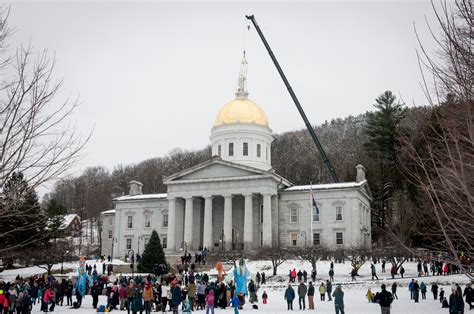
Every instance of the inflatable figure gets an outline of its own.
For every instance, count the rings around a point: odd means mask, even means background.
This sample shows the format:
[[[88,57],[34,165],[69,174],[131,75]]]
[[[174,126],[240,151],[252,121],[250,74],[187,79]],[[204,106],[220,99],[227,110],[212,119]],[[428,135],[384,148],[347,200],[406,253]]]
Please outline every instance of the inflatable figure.
[[[236,293],[238,294],[242,293],[246,296],[248,295],[247,282],[248,278],[250,277],[250,273],[247,269],[243,258],[240,258],[238,263],[239,264],[234,266],[233,274],[236,287]]]
[[[218,277],[217,277],[219,282],[223,281],[224,277],[226,274],[224,270],[221,262],[219,260],[216,264],[216,268],[218,273]]]
[[[78,271],[77,273],[76,290],[76,294],[78,293],[83,297],[85,296],[86,292],[86,285],[88,280],[89,282],[89,286],[92,287],[92,279],[87,273],[85,269],[85,258],[81,256],[79,263]]]

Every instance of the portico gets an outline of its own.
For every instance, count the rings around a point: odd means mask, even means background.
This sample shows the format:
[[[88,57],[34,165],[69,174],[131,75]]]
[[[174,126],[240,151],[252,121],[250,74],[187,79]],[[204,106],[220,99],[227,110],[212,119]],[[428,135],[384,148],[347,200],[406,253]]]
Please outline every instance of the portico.
[[[289,187],[289,182],[268,171],[238,164],[215,157],[209,161],[165,179],[165,183],[168,187],[168,197],[169,205],[168,250],[173,251],[179,250],[185,241],[187,248],[196,250],[202,248],[228,250],[242,248],[247,251],[252,250],[256,242],[269,247],[272,243],[272,210],[272,196],[276,197],[278,183],[285,181],[284,185]]]

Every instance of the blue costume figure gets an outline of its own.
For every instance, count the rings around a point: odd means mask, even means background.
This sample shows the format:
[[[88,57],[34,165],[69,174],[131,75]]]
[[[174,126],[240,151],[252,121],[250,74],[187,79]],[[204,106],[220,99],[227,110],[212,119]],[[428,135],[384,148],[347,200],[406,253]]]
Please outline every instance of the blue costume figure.
[[[80,307],[80,305],[83,297],[85,296],[87,287],[86,285],[88,280],[90,288],[92,285],[92,280],[85,270],[85,261],[84,257],[81,257],[79,262],[78,273],[77,271],[76,292],[77,302]]]
[[[234,314],[239,314],[239,310],[238,310],[240,305],[240,301],[237,295],[236,295],[230,300],[229,305],[232,304],[232,305],[234,309]]]
[[[239,265],[235,265],[234,267],[233,274],[236,286],[235,295],[237,295],[241,293],[245,295],[246,296],[248,295],[247,284],[248,277],[250,276],[250,272],[247,269],[243,258],[239,258]]]

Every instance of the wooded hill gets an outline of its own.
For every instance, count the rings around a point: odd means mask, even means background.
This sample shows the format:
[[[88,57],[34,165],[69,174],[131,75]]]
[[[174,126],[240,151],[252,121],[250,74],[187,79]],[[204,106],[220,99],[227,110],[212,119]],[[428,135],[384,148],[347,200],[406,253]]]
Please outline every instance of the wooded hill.
[[[128,183],[134,179],[143,183],[143,193],[161,193],[166,192],[166,187],[163,183],[163,177],[173,174],[207,160],[211,158],[211,150],[208,146],[202,149],[193,151],[177,148],[172,150],[165,156],[145,160],[137,164],[118,165],[111,169],[100,166],[90,167],[84,170],[81,175],[64,179],[58,182],[51,193],[45,195],[43,203],[47,203],[54,199],[63,205],[72,213],[77,213],[84,218],[97,217],[99,213],[112,207],[112,198],[128,194]],[[355,181],[355,166],[360,163],[366,167],[370,186],[379,172],[377,164],[370,155],[374,153],[363,148],[367,140],[366,128],[368,112],[354,117],[339,118],[315,127],[316,132],[320,139],[341,181]],[[275,171],[296,185],[314,183],[325,183],[330,182],[330,177],[316,148],[306,129],[274,134],[275,139],[272,145],[272,163]],[[422,107],[408,109],[403,123],[411,127],[416,125],[416,121],[429,113],[429,109]]]

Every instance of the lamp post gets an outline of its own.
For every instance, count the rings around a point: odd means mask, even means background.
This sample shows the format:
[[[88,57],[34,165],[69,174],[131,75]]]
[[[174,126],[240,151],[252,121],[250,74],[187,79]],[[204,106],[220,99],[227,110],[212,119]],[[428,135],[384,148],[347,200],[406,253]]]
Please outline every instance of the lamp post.
[[[61,262],[61,269],[60,273],[63,274],[63,270],[64,256],[65,255],[69,254],[69,252],[67,249],[64,253],[63,251]]]
[[[111,258],[111,262],[113,262],[114,247],[114,243],[118,243],[118,241],[117,237],[113,237],[112,239],[112,243]]]
[[[129,249],[131,250],[128,250],[128,256],[131,260],[130,269],[131,267],[132,273],[132,278],[134,275],[134,263],[135,251],[134,253],[133,249]]]

